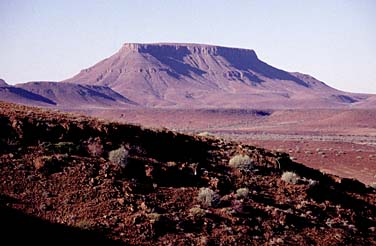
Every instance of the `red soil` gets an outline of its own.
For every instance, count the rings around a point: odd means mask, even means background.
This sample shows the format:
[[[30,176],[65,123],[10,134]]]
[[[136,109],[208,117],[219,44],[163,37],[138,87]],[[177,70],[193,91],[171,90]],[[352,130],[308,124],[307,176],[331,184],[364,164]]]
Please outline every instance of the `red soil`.
[[[208,138],[184,135],[168,131],[154,131],[130,125],[100,121],[86,117],[63,114],[10,104],[0,103],[0,210],[2,231],[1,242],[24,243],[41,245],[76,244],[169,245],[313,245],[376,245],[376,191],[357,181],[326,174],[291,161],[286,154],[268,151],[235,142],[228,142],[212,137]],[[108,152],[124,144],[129,151],[128,164],[123,168],[108,160]],[[229,159],[240,152],[252,157],[254,168],[241,171],[228,165]],[[210,188],[218,195],[211,206],[206,206],[197,199],[200,187]],[[293,171],[301,177],[295,185],[281,180],[283,171]],[[249,188],[249,194],[242,198],[236,194],[238,188]],[[201,208],[200,213],[193,213],[191,208]],[[15,230],[19,236],[13,237]]]
[[[127,122],[135,123],[150,127],[164,127],[190,133],[207,132],[230,139],[258,145],[271,150],[279,149],[289,153],[299,161],[315,168],[344,177],[354,177],[367,184],[375,182],[376,168],[376,110],[371,109],[331,110],[327,109],[297,110],[225,110],[221,109],[198,110],[148,109],[138,109],[136,110],[87,111],[85,113],[96,115],[104,118],[117,119]]]
[[[342,177],[355,178],[367,184],[371,184],[372,182],[376,182],[376,146],[352,143],[341,142],[313,141],[284,141],[262,140],[248,140],[246,143],[269,149],[274,149],[289,153],[294,159],[296,161],[324,172],[335,174]]]

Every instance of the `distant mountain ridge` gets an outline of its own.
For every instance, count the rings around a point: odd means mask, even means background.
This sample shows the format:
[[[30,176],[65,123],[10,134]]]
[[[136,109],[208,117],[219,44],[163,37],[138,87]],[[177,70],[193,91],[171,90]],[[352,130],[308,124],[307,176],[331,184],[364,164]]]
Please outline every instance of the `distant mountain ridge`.
[[[11,102],[29,105],[42,106],[56,106],[56,103],[51,100],[40,95],[18,87],[12,86],[7,84],[4,80],[0,79],[0,100],[2,101]]]
[[[6,84],[4,80],[0,81],[0,100],[11,102],[45,107],[74,108],[99,108],[103,107],[107,108],[112,107],[124,107],[136,104],[113,90],[105,86],[101,86],[85,85],[69,83],[47,82],[30,82],[13,86]]]
[[[59,105],[66,107],[93,107],[104,106],[102,107],[120,106],[121,104],[130,105],[136,105],[136,104],[108,87],[104,86],[86,85],[58,82],[28,82],[30,83],[21,84],[17,86],[47,98],[53,101]]]
[[[165,108],[227,108],[262,109],[326,108],[345,108],[349,107],[364,108],[376,108],[376,95],[343,92],[331,87],[309,75],[296,72],[288,72],[274,67],[260,60],[254,50],[201,44],[158,43],[148,44],[125,43],[118,52],[90,67],[82,70],[76,75],[61,82],[30,82],[13,86],[7,84],[4,80],[0,80],[0,100],[33,105],[64,108],[126,108],[135,106]]]
[[[346,93],[332,88],[310,76],[299,73],[291,73],[271,66],[259,59],[254,50],[199,44],[182,44],[170,43],[140,44],[126,43],[117,53],[89,68],[83,70],[75,76],[63,82],[80,83],[107,86],[141,105],[151,107],[186,107],[253,108],[260,108],[341,107],[364,100],[367,96],[359,94]]]
[[[8,86],[8,84],[2,79],[0,79],[0,86],[3,87]]]

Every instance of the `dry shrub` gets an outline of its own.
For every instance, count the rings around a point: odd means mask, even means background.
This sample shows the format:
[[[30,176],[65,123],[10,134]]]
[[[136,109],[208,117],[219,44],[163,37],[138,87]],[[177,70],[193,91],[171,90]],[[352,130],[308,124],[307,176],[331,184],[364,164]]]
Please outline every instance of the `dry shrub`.
[[[197,199],[201,204],[201,205],[205,207],[209,207],[213,206],[217,204],[219,200],[219,196],[212,190],[209,188],[200,188]]]
[[[122,146],[118,149],[114,150],[110,152],[109,153],[109,160],[115,164],[116,164],[122,167],[123,168],[125,168],[128,162],[128,151],[123,147],[125,146]]]
[[[247,198],[249,194],[249,189],[247,188],[239,188],[236,192],[236,197],[239,198]]]
[[[282,175],[281,179],[286,182],[288,183],[295,184],[299,181],[300,178],[299,177],[296,173],[292,172],[284,172]]]
[[[241,171],[250,171],[253,167],[253,160],[247,155],[243,155],[239,154],[230,159],[229,164],[232,167],[240,170]]]

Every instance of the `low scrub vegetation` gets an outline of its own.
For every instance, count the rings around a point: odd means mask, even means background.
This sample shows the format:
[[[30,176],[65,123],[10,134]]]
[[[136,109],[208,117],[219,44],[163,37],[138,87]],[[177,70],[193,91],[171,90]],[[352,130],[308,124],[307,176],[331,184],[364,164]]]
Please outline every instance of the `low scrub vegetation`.
[[[118,149],[114,150],[110,152],[109,153],[109,160],[115,164],[116,164],[122,167],[123,168],[125,168],[128,162],[128,151],[123,147],[125,146],[122,146]]]
[[[239,154],[230,159],[229,164],[232,167],[240,170],[241,171],[248,171],[252,169],[253,167],[253,160],[247,155]]]
[[[147,215],[147,216],[151,223],[154,223],[160,221],[161,217],[161,214],[155,213],[151,213]]]
[[[292,172],[284,172],[282,175],[281,179],[286,182],[288,183],[295,184],[299,181],[299,177],[296,173]]]
[[[206,215],[206,211],[203,209],[198,207],[194,207],[190,209],[189,212],[190,216],[191,216],[197,219],[202,218]]]
[[[237,199],[238,198],[247,198],[249,194],[249,189],[247,188],[239,188],[236,192]]]
[[[80,146],[72,142],[62,142],[54,143],[46,142],[42,144],[44,148],[45,146],[46,151],[52,154],[68,154],[73,155],[71,154],[76,154],[80,153],[81,149]]]
[[[201,204],[204,207],[210,207],[216,205],[219,199],[219,197],[214,191],[209,188],[200,188],[197,199]]]

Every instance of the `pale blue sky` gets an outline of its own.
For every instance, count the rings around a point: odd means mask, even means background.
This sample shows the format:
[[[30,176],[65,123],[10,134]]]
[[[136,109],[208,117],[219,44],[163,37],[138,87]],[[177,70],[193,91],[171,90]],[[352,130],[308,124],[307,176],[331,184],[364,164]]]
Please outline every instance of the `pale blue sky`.
[[[376,0],[340,1],[331,0],[323,1],[222,1],[218,0],[208,1],[133,1],[33,0],[0,0],[0,77],[13,84],[23,82],[39,80],[49,80],[56,81],[65,79],[111,55],[119,49],[124,42],[189,42],[213,44],[254,49],[263,61],[282,69],[307,73],[337,88],[348,91],[376,93]]]

